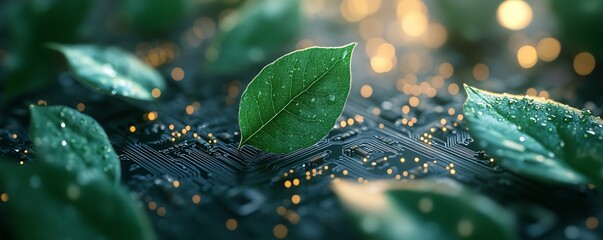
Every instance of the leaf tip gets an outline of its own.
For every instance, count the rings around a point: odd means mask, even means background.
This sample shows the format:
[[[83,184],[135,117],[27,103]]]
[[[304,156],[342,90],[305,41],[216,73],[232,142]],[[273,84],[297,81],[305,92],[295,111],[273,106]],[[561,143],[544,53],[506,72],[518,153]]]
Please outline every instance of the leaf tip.
[[[53,42],[49,42],[44,45],[47,47],[47,48],[61,52],[63,51],[64,45]]]
[[[478,96],[482,91],[479,89],[472,86],[468,85],[464,83],[463,86],[467,95],[468,99],[472,96]]]

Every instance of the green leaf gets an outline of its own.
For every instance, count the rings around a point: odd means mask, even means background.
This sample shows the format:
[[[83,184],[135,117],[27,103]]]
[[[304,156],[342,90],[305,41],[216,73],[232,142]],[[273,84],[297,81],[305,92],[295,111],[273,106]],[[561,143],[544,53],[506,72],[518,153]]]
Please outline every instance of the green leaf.
[[[111,182],[99,171],[95,169],[76,172],[68,171],[63,167],[41,162],[22,166],[0,158],[0,192],[8,194],[8,201],[0,204],[0,208],[5,208],[3,219],[10,227],[12,237],[16,239],[155,239],[151,224],[146,215],[125,189]]]
[[[110,180],[116,184],[120,181],[120,163],[118,157],[112,147],[103,129],[95,120],[88,116],[68,107],[62,106],[53,106],[45,107],[32,105],[30,108],[31,115],[30,130],[30,136],[37,154],[37,159],[66,169],[72,172],[84,172],[87,170],[98,170],[106,175]]]
[[[299,0],[247,0],[240,10],[236,10],[222,21],[227,26],[225,30],[220,31],[215,38],[216,39],[208,49],[208,53],[215,53],[213,57],[209,54],[210,61],[206,68],[206,72],[219,73],[217,74],[231,73],[235,71],[243,71],[247,68],[256,64],[265,62],[273,56],[286,48],[288,44],[291,44],[298,34],[301,27],[302,20]]]
[[[101,47],[89,45],[63,45],[51,44],[50,47],[59,51],[65,55],[73,73],[77,79],[83,84],[92,88],[104,94],[115,95],[128,98],[142,100],[153,100],[152,94],[152,90],[156,88],[163,91],[165,87],[165,83],[163,79],[157,71],[141,62],[133,55],[117,48],[113,47]]]
[[[506,94],[497,94],[488,92],[469,86],[465,86],[468,97],[464,106],[466,122],[472,135],[482,147],[495,157],[504,168],[521,175],[545,182],[561,184],[583,184],[592,183],[601,186],[603,178],[603,121],[598,117],[593,116],[589,110],[580,110],[546,99]]]
[[[350,66],[351,55],[356,44],[352,43],[345,46],[333,48],[315,47],[293,52],[278,59],[264,68],[250,83],[242,96],[239,112],[239,124],[241,131],[241,140],[239,148],[246,144],[250,144],[264,151],[279,153],[286,153],[313,145],[325,136],[333,126],[343,110],[349,92],[351,79]]]
[[[332,188],[349,212],[354,218],[360,231],[370,239],[489,239],[493,240],[502,239],[517,239],[513,218],[504,209],[488,198],[467,190],[455,182],[451,181],[416,180],[407,182],[391,181],[379,181],[362,184],[344,181],[337,181],[332,184]]]

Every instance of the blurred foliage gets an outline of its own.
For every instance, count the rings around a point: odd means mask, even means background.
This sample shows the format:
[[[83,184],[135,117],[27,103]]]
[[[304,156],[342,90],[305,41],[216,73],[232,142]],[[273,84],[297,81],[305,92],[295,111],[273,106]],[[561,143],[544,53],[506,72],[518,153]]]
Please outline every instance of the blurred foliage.
[[[486,1],[464,0],[453,1],[443,0],[439,0],[435,2],[439,8],[443,22],[450,31],[453,39],[457,41],[466,41],[471,43],[475,43],[481,41],[501,35],[501,27],[497,24],[495,12],[501,1]],[[480,9],[477,11],[472,11],[468,12],[467,9]]]
[[[258,64],[263,62],[279,53],[274,50],[283,49],[294,40],[301,28],[300,0],[248,0],[237,13],[233,13],[227,17],[224,21],[229,21],[228,27],[222,29],[209,49],[216,55],[211,57],[209,64],[205,66],[206,72],[222,74],[237,71],[243,71],[254,64]]]
[[[165,81],[156,70],[146,65],[133,55],[118,48],[112,47],[105,48],[92,45],[61,45],[53,44],[52,47],[65,55],[75,77],[83,84],[90,87],[99,92],[110,95],[133,99],[150,101],[156,99],[165,88]]]
[[[603,56],[603,35],[599,30],[603,24],[603,3],[599,0],[586,0],[576,1],[552,0],[552,7],[557,17],[557,23],[565,43],[567,43],[573,48],[578,51],[589,51],[599,56]]]
[[[48,42],[71,43],[75,42],[79,39],[81,23],[86,19],[92,5],[92,1],[71,0],[43,0],[39,1],[13,1],[5,3],[2,8],[2,14],[5,19],[11,38],[8,58],[6,60],[6,74],[4,78],[4,88],[3,101],[18,95],[36,90],[50,83],[50,81],[56,78],[59,68],[60,61],[57,61],[57,54],[44,46]]]
[[[6,203],[6,216],[2,216],[3,224],[10,226],[10,235],[16,239],[155,239],[155,235],[148,217],[131,197],[128,191],[107,178],[99,169],[91,169],[84,172],[70,172],[66,168],[43,162],[39,162],[26,166],[21,166],[12,161],[0,158],[0,188],[8,194],[9,199]]]
[[[144,33],[158,33],[169,29],[175,24],[182,20],[188,8],[187,0],[121,0],[123,13],[126,20],[134,29]]]
[[[359,230],[363,233],[366,239],[430,239],[434,240],[453,239],[475,239],[504,240],[517,239],[514,217],[505,209],[487,197],[469,190],[451,179],[424,179],[412,181],[390,181],[384,180],[371,182],[367,184],[357,184],[353,182],[341,181],[332,183],[332,188],[356,222]]]

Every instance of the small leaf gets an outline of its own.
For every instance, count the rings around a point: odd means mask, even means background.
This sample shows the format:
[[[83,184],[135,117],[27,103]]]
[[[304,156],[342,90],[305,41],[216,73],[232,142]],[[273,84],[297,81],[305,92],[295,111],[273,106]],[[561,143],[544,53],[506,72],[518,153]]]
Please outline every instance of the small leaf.
[[[517,239],[513,218],[502,208],[494,202],[485,197],[467,190],[457,183],[450,180],[443,181],[419,180],[405,182],[379,181],[362,184],[344,181],[337,181],[332,184],[332,188],[347,209],[354,217],[360,230],[370,239],[492,239]]]
[[[95,169],[78,172],[68,171],[63,167],[41,162],[23,166],[12,164],[4,159],[0,159],[0,192],[8,194],[8,201],[0,204],[0,208],[5,208],[3,219],[10,227],[11,235],[16,239],[155,239],[151,224],[146,215],[132,199],[126,190],[110,181],[99,171]]]
[[[92,118],[73,109],[63,106],[51,106],[47,107],[35,106],[31,106],[30,138],[37,153],[37,159],[66,169],[72,172],[83,172],[87,170],[94,169],[104,173],[113,182],[117,184],[120,180],[120,163],[118,157],[112,147],[102,127]]]
[[[315,47],[293,52],[278,59],[264,68],[250,83],[242,96],[239,112],[239,124],[241,131],[241,140],[239,148],[248,143],[265,151],[279,153],[286,153],[315,144],[328,133],[343,110],[349,92],[351,79],[350,66],[351,55],[356,44],[353,43],[342,47],[330,48]]]
[[[152,90],[156,88],[163,91],[165,87],[165,83],[163,79],[157,71],[143,63],[131,54],[114,47],[101,47],[89,45],[63,45],[51,44],[50,47],[63,53],[66,57],[71,69],[75,76],[81,83],[94,89],[104,94],[115,95],[128,98],[142,100],[153,100]]]
[[[484,149],[497,158],[504,168],[521,175],[542,181],[563,184],[582,184],[593,183],[601,186],[603,178],[603,121],[598,117],[593,116],[589,110],[580,110],[546,99],[506,94],[497,94],[488,92],[469,86],[465,86],[468,96],[467,100],[464,106],[466,120],[471,134]]]
[[[298,34],[301,27],[302,20],[300,4],[301,0],[250,0],[245,2],[237,13],[229,15],[228,21],[232,27],[225,31],[220,31],[215,38],[216,39],[209,48],[215,51],[216,56],[211,58],[205,72],[218,73],[216,74],[232,73],[235,71],[244,71],[255,64],[264,63],[273,56],[286,48],[287,45],[292,43],[295,38]]]

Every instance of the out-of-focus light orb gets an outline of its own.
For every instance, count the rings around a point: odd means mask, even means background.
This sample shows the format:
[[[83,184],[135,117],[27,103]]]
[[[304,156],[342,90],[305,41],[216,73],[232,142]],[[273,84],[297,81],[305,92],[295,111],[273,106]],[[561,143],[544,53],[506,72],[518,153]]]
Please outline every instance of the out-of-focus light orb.
[[[536,64],[538,59],[538,55],[536,50],[537,49],[530,45],[524,45],[518,50],[517,54],[517,58],[519,65],[523,68],[530,68],[532,67]]]
[[[361,88],[360,92],[362,97],[364,98],[368,98],[373,95],[373,90],[371,86],[369,85],[363,85]]]
[[[385,58],[394,58],[396,54],[395,48],[392,44],[388,43],[381,43],[377,49],[377,55],[378,55]]]
[[[448,35],[446,28],[442,25],[438,23],[433,23],[428,25],[428,27],[426,31],[422,36],[422,40],[425,46],[429,47],[430,48],[438,48],[442,46],[446,42]]]
[[[561,45],[559,41],[554,38],[550,37],[549,37],[541,39],[538,43],[536,47],[538,55],[538,57],[542,60],[546,62],[554,61],[559,55],[561,50]]]
[[[589,74],[594,70],[595,66],[595,59],[593,55],[591,53],[587,52],[581,52],[574,58],[573,65],[574,69],[578,75],[584,76]]]
[[[416,37],[420,36],[425,33],[428,27],[429,22],[427,16],[423,13],[418,11],[414,11],[407,14],[403,17],[401,22],[403,31],[409,36]]]
[[[375,56],[370,58],[370,63],[373,70],[377,73],[383,73],[390,72],[393,68],[394,64],[392,60],[384,57],[379,56]]]
[[[487,65],[482,63],[478,63],[480,64],[477,64],[473,67],[472,72],[473,75],[476,80],[483,81],[487,80],[490,74],[490,73],[489,69]]]
[[[520,0],[506,0],[500,4],[497,10],[497,19],[500,25],[507,29],[514,30],[520,30],[526,28],[530,24],[532,20],[533,14],[532,10],[529,4],[524,1]]]
[[[344,19],[350,22],[357,22],[362,20],[369,15],[379,10],[381,4],[381,0],[342,0],[340,7],[340,13]]]

